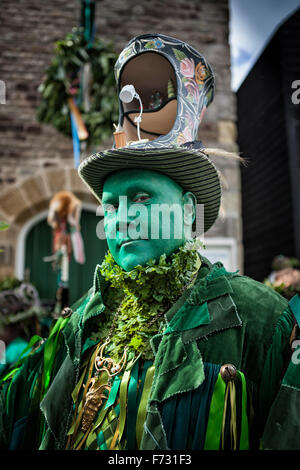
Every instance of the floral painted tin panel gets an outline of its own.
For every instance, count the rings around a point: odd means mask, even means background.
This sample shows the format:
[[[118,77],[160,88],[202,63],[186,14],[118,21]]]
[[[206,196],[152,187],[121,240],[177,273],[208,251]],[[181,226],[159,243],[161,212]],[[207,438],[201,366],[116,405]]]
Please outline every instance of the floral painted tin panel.
[[[163,55],[171,64],[175,72],[177,84],[177,114],[175,122],[170,132],[155,139],[147,143],[143,143],[143,147],[157,147],[174,145],[179,146],[187,142],[194,141],[197,137],[198,129],[204,112],[208,105],[212,102],[214,95],[214,75],[210,66],[203,56],[191,46],[184,42],[177,39],[162,35],[158,35],[146,34],[133,38],[121,53],[115,65],[115,75],[118,86],[118,91],[120,91],[120,78],[125,65],[134,57],[149,51]],[[121,101],[120,104],[120,115],[119,124],[122,124],[123,116],[123,109]]]

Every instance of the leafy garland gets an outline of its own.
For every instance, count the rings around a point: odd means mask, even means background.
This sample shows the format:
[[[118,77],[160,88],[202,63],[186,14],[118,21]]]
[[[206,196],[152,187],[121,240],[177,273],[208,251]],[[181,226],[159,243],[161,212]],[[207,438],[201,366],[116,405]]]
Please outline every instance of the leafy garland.
[[[150,259],[145,266],[138,265],[131,271],[127,272],[117,265],[109,251],[100,267],[100,273],[111,283],[105,303],[111,308],[111,313],[107,319],[106,325],[98,325],[102,340],[107,335],[117,307],[120,307],[118,317],[110,344],[107,348],[107,352],[111,351],[112,356],[116,361],[121,358],[126,346],[137,355],[141,354],[141,358],[153,360],[153,354],[149,340],[165,326],[163,321],[160,317],[149,326],[149,322],[158,314],[171,307],[181,294],[183,289],[190,283],[199,267],[199,257],[195,249],[191,249],[189,245],[185,245],[176,252],[172,254],[170,260],[167,260],[166,255],[162,255],[157,263]]]
[[[279,285],[272,282],[268,278],[263,281],[265,285],[271,288],[280,294],[288,300],[289,300],[295,295],[300,293],[300,284],[293,284],[288,286],[283,283]],[[273,259],[272,266],[273,271],[280,271],[287,268],[294,269],[299,269],[300,263],[299,259],[292,257],[287,257],[283,255],[278,255]]]
[[[291,300],[294,295],[299,294],[300,294],[300,285],[296,286],[287,286],[283,283],[279,285],[276,285],[265,279],[264,284],[271,288],[280,294],[288,300]]]
[[[87,146],[99,144],[112,135],[113,125],[118,119],[118,105],[114,73],[114,63],[118,59],[111,42],[107,44],[96,38],[90,46],[84,36],[84,28],[72,28],[72,32],[67,34],[65,39],[55,43],[55,53],[50,65],[46,71],[45,79],[39,88],[42,98],[41,102],[37,109],[37,117],[40,122],[53,125],[57,130],[67,136],[72,136],[68,99],[72,97],[79,98],[78,106],[89,135],[87,142]],[[89,90],[90,100],[90,110],[85,109],[80,100],[82,93],[78,78],[79,72],[85,64],[90,64],[92,77]]]

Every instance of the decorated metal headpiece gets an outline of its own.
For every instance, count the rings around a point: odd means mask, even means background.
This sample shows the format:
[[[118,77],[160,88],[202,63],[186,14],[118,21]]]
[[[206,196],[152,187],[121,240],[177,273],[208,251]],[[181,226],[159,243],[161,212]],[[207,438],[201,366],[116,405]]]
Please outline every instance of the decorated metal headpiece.
[[[144,148],[178,145],[193,141],[197,138],[198,128],[205,110],[214,98],[214,75],[210,66],[202,55],[190,45],[177,39],[163,35],[149,34],[134,37],[121,53],[115,65],[115,74],[119,94],[124,86],[133,85],[143,104],[143,116],[141,124],[141,133],[143,138],[149,138],[148,142],[143,144]],[[119,97],[119,127],[125,129],[127,140],[136,140],[136,119],[140,112],[138,100],[134,99],[129,103],[123,103]]]

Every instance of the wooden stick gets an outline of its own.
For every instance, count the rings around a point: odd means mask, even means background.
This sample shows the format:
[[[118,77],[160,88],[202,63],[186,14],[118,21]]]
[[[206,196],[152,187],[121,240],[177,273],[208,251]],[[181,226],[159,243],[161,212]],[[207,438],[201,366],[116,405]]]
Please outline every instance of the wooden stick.
[[[83,121],[79,110],[73,98],[69,97],[71,98],[68,98],[68,103],[70,111],[73,115],[76,122],[79,140],[85,140],[87,139],[89,134]]]

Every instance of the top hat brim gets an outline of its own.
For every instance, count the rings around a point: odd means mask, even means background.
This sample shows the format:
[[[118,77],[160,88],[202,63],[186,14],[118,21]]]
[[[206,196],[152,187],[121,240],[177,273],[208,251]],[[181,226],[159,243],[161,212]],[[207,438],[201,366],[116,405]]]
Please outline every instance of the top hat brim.
[[[204,204],[204,231],[206,232],[214,223],[218,215],[221,197],[221,186],[217,170],[211,160],[206,156],[204,152],[198,149],[188,149],[180,147],[150,148],[127,147],[106,150],[94,154],[85,159],[80,165],[78,171],[79,175],[100,203],[102,196],[104,182],[108,175],[116,171],[128,169],[140,169],[156,171],[166,175],[177,183],[186,191],[190,191],[195,195],[198,204]]]

